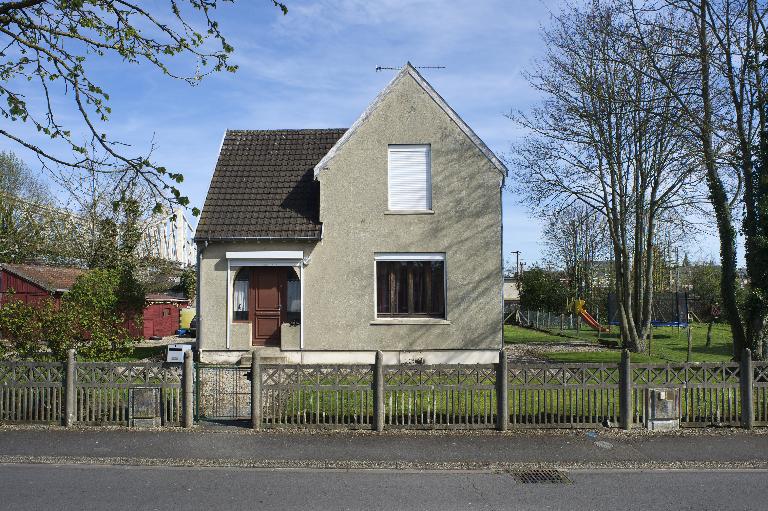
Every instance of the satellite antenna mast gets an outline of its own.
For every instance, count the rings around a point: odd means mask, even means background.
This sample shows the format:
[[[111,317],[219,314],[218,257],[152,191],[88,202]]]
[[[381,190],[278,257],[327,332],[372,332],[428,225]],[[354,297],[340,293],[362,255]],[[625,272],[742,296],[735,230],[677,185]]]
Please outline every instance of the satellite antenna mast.
[[[376,66],[375,71],[378,72],[385,70],[399,70],[403,69],[400,67]],[[444,69],[447,67],[443,66],[414,66],[415,68],[420,69]]]

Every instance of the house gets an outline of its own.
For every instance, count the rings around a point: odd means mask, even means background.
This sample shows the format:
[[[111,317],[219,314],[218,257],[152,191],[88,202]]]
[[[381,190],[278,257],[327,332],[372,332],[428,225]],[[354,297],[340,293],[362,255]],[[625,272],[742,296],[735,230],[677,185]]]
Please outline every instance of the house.
[[[195,236],[198,258],[198,345],[202,361],[245,362],[253,349],[266,360],[306,363],[372,363],[377,349],[384,352],[385,362],[482,363],[496,361],[502,345],[502,216],[501,191],[507,169],[413,66],[407,64],[349,129],[226,131]]]
[[[2,263],[0,267],[0,306],[11,300],[32,304],[38,304],[45,300],[52,300],[57,308],[60,304],[62,296],[73,286],[77,278],[86,272],[83,268],[51,266],[35,264],[18,264]],[[180,309],[189,305],[189,301],[182,297],[165,293],[159,294],[147,294],[142,323],[129,322],[128,329],[132,335],[148,338],[174,335],[180,324]]]
[[[520,278],[516,275],[512,276],[504,277],[503,292],[504,307],[508,314],[520,306]]]

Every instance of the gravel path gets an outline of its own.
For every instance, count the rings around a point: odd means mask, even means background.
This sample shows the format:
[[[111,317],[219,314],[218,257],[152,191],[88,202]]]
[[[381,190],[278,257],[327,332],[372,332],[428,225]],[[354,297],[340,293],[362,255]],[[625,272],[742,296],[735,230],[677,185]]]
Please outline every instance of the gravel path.
[[[538,342],[530,343],[518,343],[506,345],[505,348],[509,362],[525,362],[534,363],[547,362],[548,360],[544,355],[545,353],[564,352],[594,352],[607,351],[610,349],[603,346],[591,343],[573,341],[575,342],[549,343]]]

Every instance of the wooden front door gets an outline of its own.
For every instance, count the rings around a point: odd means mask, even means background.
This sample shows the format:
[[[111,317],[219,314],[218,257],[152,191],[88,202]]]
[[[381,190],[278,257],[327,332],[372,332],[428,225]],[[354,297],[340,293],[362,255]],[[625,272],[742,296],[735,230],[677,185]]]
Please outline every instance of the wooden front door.
[[[280,267],[253,267],[251,275],[251,289],[253,308],[253,335],[252,344],[262,346],[279,345],[281,325],[284,319],[285,309],[283,305],[286,275],[285,269]]]

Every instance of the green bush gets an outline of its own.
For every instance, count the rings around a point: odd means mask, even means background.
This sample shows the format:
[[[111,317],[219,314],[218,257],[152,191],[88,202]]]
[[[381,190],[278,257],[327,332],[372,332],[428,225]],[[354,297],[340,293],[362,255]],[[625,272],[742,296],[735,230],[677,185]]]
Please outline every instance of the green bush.
[[[567,286],[561,282],[560,275],[557,273],[534,267],[524,272],[521,279],[520,300],[522,309],[533,310],[539,309],[555,313],[564,313],[566,310],[569,296]]]
[[[68,349],[77,349],[79,357],[90,360],[112,360],[120,358],[130,353],[136,340],[128,330],[129,321],[140,320],[144,302],[144,292],[128,273],[114,269],[96,269],[89,272],[78,278],[71,290],[64,296],[58,308],[49,300],[38,304],[30,305],[17,301],[12,301],[0,308],[0,337],[6,341],[6,353],[20,359],[64,359]]]

